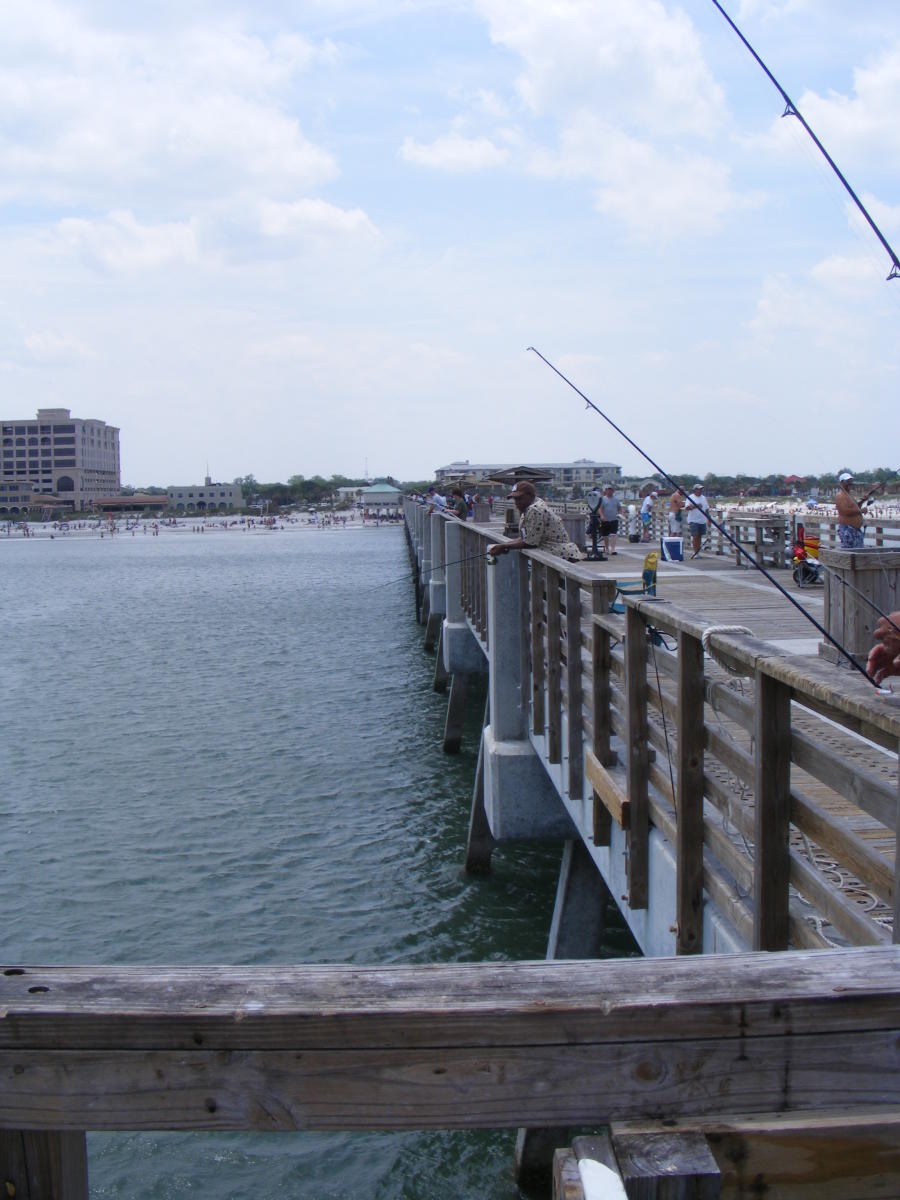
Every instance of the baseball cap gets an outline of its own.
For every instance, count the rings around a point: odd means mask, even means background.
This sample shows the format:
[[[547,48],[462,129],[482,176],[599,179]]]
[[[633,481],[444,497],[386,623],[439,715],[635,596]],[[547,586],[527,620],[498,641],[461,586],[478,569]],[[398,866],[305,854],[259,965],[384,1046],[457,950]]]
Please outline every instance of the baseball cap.
[[[839,482],[844,482],[849,481],[853,479],[852,473],[846,471],[839,474]]]

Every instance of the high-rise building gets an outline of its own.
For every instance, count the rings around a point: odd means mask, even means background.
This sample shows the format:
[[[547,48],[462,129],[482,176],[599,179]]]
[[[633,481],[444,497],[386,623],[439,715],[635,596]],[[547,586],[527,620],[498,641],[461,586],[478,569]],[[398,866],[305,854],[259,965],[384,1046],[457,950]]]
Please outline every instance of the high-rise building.
[[[36,419],[1,420],[0,425],[0,498],[28,484],[32,493],[56,495],[63,501],[70,502],[74,511],[90,510],[93,499],[118,493],[121,485],[120,468],[119,429],[101,420],[73,418],[67,408],[38,409]]]

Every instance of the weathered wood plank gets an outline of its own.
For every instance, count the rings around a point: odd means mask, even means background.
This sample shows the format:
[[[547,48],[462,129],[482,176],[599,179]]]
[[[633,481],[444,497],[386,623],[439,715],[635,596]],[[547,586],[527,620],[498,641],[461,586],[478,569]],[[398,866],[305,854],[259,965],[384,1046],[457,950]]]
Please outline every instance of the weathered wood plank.
[[[593,753],[604,767],[614,765],[617,757],[611,748],[610,707],[611,700],[610,683],[610,662],[611,652],[609,632],[594,621],[591,634],[592,653],[591,682],[592,701]],[[592,613],[594,617],[608,613],[610,601],[610,588],[608,584],[594,583],[591,590]]]
[[[422,1046],[414,1049],[299,1051],[289,1046],[274,1051],[0,1051],[0,1126],[23,1128],[221,1130],[507,1128],[525,1125],[575,1126],[638,1118],[721,1114],[726,1111],[816,1110],[841,1095],[847,1108],[900,1103],[900,1054],[895,1027],[836,1039],[832,1033],[741,1038],[739,1028],[726,1037],[661,1041],[628,1039],[615,1042],[455,1049]]]
[[[532,731],[537,736],[543,736],[545,729],[545,663],[543,615],[544,605],[545,567],[537,562],[533,562],[531,568],[531,671],[532,693]]]
[[[790,693],[788,687],[757,671],[756,682],[755,810],[754,835],[754,948],[758,950],[782,950],[787,948],[789,940],[789,891],[790,869],[789,843],[790,805]]]
[[[584,1192],[578,1167],[578,1161],[573,1151],[567,1148],[559,1148],[554,1152],[553,1165],[553,1177],[552,1200],[585,1200]]]
[[[610,1131],[613,1147],[629,1200],[718,1200],[721,1194],[721,1172],[703,1133],[661,1131],[641,1134],[620,1130],[615,1124]]]
[[[629,905],[636,910],[646,908],[648,903],[649,868],[648,749],[647,724],[647,639],[644,621],[639,612],[629,605],[626,614],[626,640],[625,644],[626,680],[627,795],[631,805],[628,845],[628,887]]]
[[[676,946],[678,954],[702,953],[703,945],[703,798],[704,758],[704,658],[702,642],[681,631],[678,636],[678,662],[679,666],[677,710],[678,730],[676,792],[677,834],[676,853],[677,923]]]
[[[636,1135],[655,1132],[700,1132],[705,1135],[722,1170],[723,1195],[738,1200],[745,1196],[790,1196],[792,1200],[876,1200],[895,1195],[900,1174],[900,1114],[874,1110],[868,1113],[780,1114],[702,1120],[695,1122],[674,1121],[666,1128],[659,1123],[624,1123],[614,1128]]]
[[[560,573],[549,567],[544,569],[546,574],[546,597],[547,673],[547,756],[549,763],[554,764],[561,762],[561,731],[562,715],[561,664]]]
[[[582,611],[581,584],[567,576],[566,578],[567,684],[568,755],[568,791],[570,798],[579,801],[583,799],[584,787],[584,734],[582,714],[583,694],[581,663],[581,625]]]
[[[86,1135],[80,1131],[67,1132],[0,1129],[0,1184],[4,1197],[22,1200],[89,1200]]]
[[[596,796],[619,827],[623,829],[629,828],[631,806],[626,794],[592,752],[588,750],[585,761],[585,768],[587,776]]]

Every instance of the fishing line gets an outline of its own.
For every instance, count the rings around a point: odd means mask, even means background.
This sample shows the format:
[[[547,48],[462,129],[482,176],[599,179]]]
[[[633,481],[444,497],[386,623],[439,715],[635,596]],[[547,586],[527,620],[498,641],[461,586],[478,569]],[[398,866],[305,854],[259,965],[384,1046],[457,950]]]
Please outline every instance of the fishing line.
[[[832,644],[880,695],[884,691],[868,675],[866,671],[834,637],[743,547],[711,513],[707,512],[706,517],[734,548],[741,555],[761,573],[820,633],[828,642]],[[529,346],[527,350],[534,353],[585,402],[587,406],[598,414],[664,478],[687,501],[692,503],[690,496],[664,469],[534,346]]]
[[[718,0],[710,0],[742,42],[780,94],[786,105],[783,115],[796,117],[842,184],[860,212],[888,254],[893,264],[887,280],[900,279],[900,260],[850,184],[785,90]]]
[[[423,574],[429,575],[444,569],[446,567],[458,565],[476,559],[484,559],[484,552],[482,552],[464,557],[447,563],[443,563],[431,568]],[[369,590],[376,590],[400,582],[408,581],[409,574],[389,580],[381,584],[373,585]]]

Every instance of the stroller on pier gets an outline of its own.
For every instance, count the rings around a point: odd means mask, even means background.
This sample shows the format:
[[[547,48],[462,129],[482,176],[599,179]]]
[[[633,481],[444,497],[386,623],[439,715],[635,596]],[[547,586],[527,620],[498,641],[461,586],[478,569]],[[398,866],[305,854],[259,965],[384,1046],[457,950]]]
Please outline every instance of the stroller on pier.
[[[819,536],[806,534],[804,524],[797,523],[792,552],[793,579],[801,588],[822,582],[823,569],[817,556],[819,551],[820,540]]]

